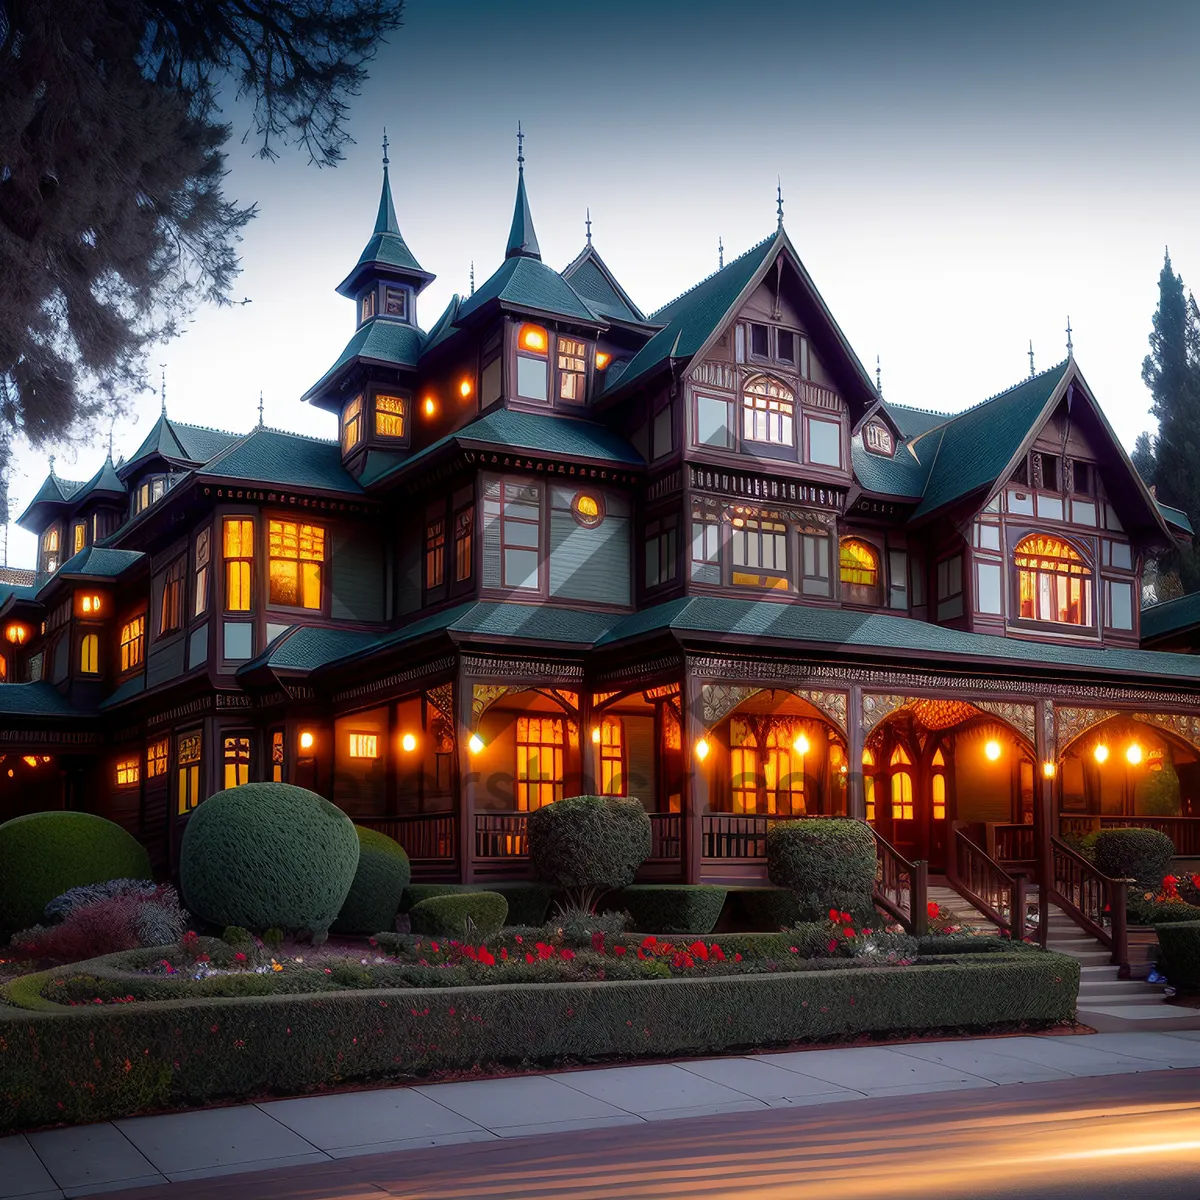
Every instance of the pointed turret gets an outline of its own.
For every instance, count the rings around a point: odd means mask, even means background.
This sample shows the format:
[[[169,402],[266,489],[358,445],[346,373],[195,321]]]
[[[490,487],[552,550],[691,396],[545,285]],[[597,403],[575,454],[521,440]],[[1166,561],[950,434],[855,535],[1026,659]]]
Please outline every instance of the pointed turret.
[[[505,258],[522,257],[534,258],[540,261],[541,257],[525,187],[523,168],[524,161],[523,150],[523,133],[519,123],[518,130],[518,183],[513,218],[505,254]]]

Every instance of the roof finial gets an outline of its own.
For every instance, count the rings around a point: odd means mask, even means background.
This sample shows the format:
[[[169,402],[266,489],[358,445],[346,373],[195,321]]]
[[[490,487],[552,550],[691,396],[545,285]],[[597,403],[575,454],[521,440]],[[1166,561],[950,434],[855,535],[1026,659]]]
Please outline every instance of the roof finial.
[[[161,415],[165,418],[167,414],[167,406],[166,399],[167,395],[165,375],[165,363],[160,363],[161,375],[161,386],[160,390],[161,404]]]
[[[383,132],[383,138],[382,145],[383,153],[382,164],[386,172],[390,160],[388,154],[389,142],[385,126]]]
[[[523,141],[524,137],[521,126],[520,119],[518,122],[518,153],[517,162],[518,160],[519,173],[523,173],[524,156],[523,155]]]
[[[1067,337],[1067,350],[1069,359],[1073,359],[1073,353],[1072,330],[1069,315],[1068,317],[1066,329]]]
[[[108,439],[107,459],[111,464],[113,455],[113,422],[110,421],[110,429]]]
[[[882,397],[881,372],[881,360],[879,355],[877,353],[876,380],[876,385],[877,393],[881,399]]]
[[[782,230],[783,224],[783,203],[781,187],[781,179],[777,175],[777,229]]]
[[[721,236],[719,236],[718,243],[718,248],[719,270],[723,268],[723,240]]]
[[[260,429],[264,428],[264,407],[263,392],[260,387],[260,393],[258,407],[258,428]]]
[[[585,221],[586,231],[586,245],[591,246],[592,242],[592,238],[590,212],[590,207],[585,209],[586,215]]]
[[[55,468],[56,456],[52,454],[48,458],[49,464],[49,473],[51,477],[55,477]]]
[[[1035,377],[1034,352],[1031,339],[1030,338],[1028,354],[1030,365],[1030,378]]]
[[[471,260],[470,267],[470,294],[473,295],[475,290],[475,272],[473,259]]]

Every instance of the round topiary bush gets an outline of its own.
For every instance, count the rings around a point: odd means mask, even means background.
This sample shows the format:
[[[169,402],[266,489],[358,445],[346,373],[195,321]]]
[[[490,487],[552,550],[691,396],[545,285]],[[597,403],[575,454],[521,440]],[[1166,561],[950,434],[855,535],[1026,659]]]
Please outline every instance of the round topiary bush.
[[[1095,836],[1093,847],[1093,860],[1098,870],[1112,878],[1127,878],[1156,891],[1161,888],[1163,877],[1168,873],[1175,850],[1172,840],[1166,835],[1156,830],[1145,828],[1102,829]]]
[[[403,893],[411,878],[411,869],[407,853],[397,841],[377,831],[355,825],[360,852],[353,884],[331,929],[338,933],[370,935],[379,932],[392,932]]]
[[[41,921],[46,904],[73,888],[118,879],[148,879],[152,873],[147,850],[121,826],[96,815],[79,812],[55,811],[24,815],[0,824],[0,932],[8,934]]]
[[[530,813],[528,827],[531,861],[535,875],[542,882],[566,890],[574,900],[592,908],[589,897],[631,884],[636,871],[651,850],[651,823],[641,803],[637,799],[593,796],[579,796],[564,799]]]
[[[189,818],[181,845],[180,880],[187,908],[218,927],[236,925],[260,932],[273,928],[324,935],[340,911],[355,878],[359,856],[359,840],[349,816],[312,791],[287,784],[268,782],[248,784],[221,792],[204,801]]]
[[[873,833],[865,823],[853,819],[824,818],[783,822],[770,829],[766,838],[768,877],[777,886],[789,889],[799,898],[802,919],[820,919],[833,907],[849,910],[853,914],[871,910],[876,868],[876,845]]]
[[[502,927],[507,919],[508,905],[504,897],[494,892],[481,891],[431,897],[416,904],[410,911],[411,927],[414,934],[437,937],[482,938],[492,935]]]

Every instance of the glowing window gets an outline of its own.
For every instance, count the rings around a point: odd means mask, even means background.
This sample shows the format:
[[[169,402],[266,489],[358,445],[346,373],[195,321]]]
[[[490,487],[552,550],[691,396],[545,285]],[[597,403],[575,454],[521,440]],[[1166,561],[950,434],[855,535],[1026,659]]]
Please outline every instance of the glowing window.
[[[604,513],[604,508],[602,500],[599,496],[588,492],[577,492],[573,498],[571,506],[572,513],[579,524],[587,528],[592,528],[599,525],[603,519]]]
[[[168,739],[164,738],[149,745],[146,752],[146,775],[147,779],[165,776],[167,772],[169,744]]]
[[[601,794],[611,796],[626,796],[627,790],[623,720],[609,716],[602,719],[599,730],[600,776]]]
[[[875,775],[864,768],[875,768],[875,758],[873,753],[869,748],[864,748],[862,756],[865,807],[867,822],[873,822],[876,816]]]
[[[746,516],[735,516],[732,521],[731,550],[733,568],[732,581],[734,585],[786,590],[790,588],[787,546],[787,526],[781,522]]]
[[[357,395],[345,408],[342,418],[342,453],[347,454],[359,444],[363,437],[362,420],[362,395]]]
[[[461,582],[470,578],[472,572],[474,508],[466,508],[457,513],[455,519],[455,581]]]
[[[83,550],[86,544],[86,522],[74,522],[73,529],[73,553],[78,553]]]
[[[127,787],[136,786],[140,780],[140,764],[137,756],[117,761],[116,767],[116,786],[121,787]]]
[[[281,729],[272,732],[271,750],[272,780],[276,782],[284,782],[284,733]]]
[[[946,816],[946,804],[947,788],[945,770],[946,764],[943,752],[939,747],[932,760],[932,815],[934,820],[944,820]]]
[[[80,672],[86,674],[98,674],[98,655],[99,639],[97,634],[91,633],[83,637],[80,644]]]
[[[852,538],[841,541],[839,549],[839,572],[843,598],[851,603],[878,604],[881,596],[879,558],[878,552],[865,542]]]
[[[211,550],[211,531],[205,528],[197,536],[195,548],[195,595],[193,616],[200,616],[207,612],[209,569]]]
[[[890,759],[892,812],[893,820],[914,820],[913,779],[911,770],[912,760],[903,746],[897,745]]]
[[[1079,553],[1065,540],[1044,535],[1032,535],[1019,542],[1014,551],[1014,562],[1019,574],[1020,618],[1081,626],[1092,625],[1092,572]]]
[[[547,331],[538,325],[526,324],[521,327],[518,338],[518,345],[521,351],[537,354],[544,356],[547,352],[549,343]]]
[[[225,610],[232,612],[247,612],[251,610],[252,592],[252,572],[254,553],[254,524],[253,519],[226,517],[223,526],[223,552],[225,563]]]
[[[52,526],[42,534],[41,549],[41,570],[45,573],[53,573],[59,567],[59,530],[57,526]]]
[[[747,721],[735,718],[730,723],[730,762],[733,809],[734,813],[758,813],[783,816],[798,816],[806,813],[803,751],[796,748],[800,741],[801,725],[787,720],[773,722],[756,732]]]
[[[444,517],[427,522],[426,531],[425,554],[425,588],[441,587],[445,580],[446,524]]]
[[[561,399],[579,402],[584,401],[585,385],[586,343],[574,339],[560,336],[557,343],[557,363],[559,374],[559,395]]]
[[[349,757],[353,758],[374,759],[378,758],[378,735],[374,733],[360,733],[349,733]]]
[[[375,434],[379,437],[403,438],[407,431],[406,419],[407,413],[407,402],[403,397],[381,394],[375,396],[374,405]]]
[[[122,672],[132,669],[140,664],[144,657],[144,643],[145,619],[144,615],[139,615],[123,625],[120,634],[120,659]]]
[[[202,742],[201,733],[197,732],[179,737],[177,744],[177,808],[180,815],[184,815],[193,810],[200,801],[200,773]]]
[[[521,716],[517,722],[516,753],[516,798],[518,811],[533,811],[562,798],[564,782],[564,722],[562,718]]]
[[[746,385],[743,395],[743,437],[747,440],[790,446],[794,444],[794,393],[782,384],[765,377],[759,377]]]
[[[268,527],[269,543],[269,600],[272,605],[320,610],[322,602],[322,575],[325,552],[325,532],[323,527],[295,522],[271,520]]]
[[[881,455],[892,456],[894,452],[894,445],[891,433],[881,422],[871,422],[864,428],[864,441],[868,450]]]
[[[223,737],[223,753],[224,789],[233,788],[249,782],[250,754],[250,736],[240,734]]]

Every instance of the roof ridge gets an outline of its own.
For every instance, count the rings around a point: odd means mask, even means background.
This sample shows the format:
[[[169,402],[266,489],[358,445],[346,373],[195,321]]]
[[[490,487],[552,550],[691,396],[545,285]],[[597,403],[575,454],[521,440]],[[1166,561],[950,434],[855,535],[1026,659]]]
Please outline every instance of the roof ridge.
[[[958,413],[950,414],[950,419],[953,420],[972,412],[1025,386],[1030,383],[1043,378],[1053,373],[1058,372],[1073,360],[1066,358],[1052,367],[1022,380],[965,408]]]
[[[167,417],[167,423],[173,427],[197,430],[204,432],[214,433],[234,438],[239,438],[244,435],[228,430],[214,427],[198,425],[186,422],[180,421]]]
[[[239,435],[240,439],[248,438],[258,432],[269,432],[324,445],[335,446],[339,444],[338,439],[323,438],[315,435],[298,432],[264,424],[257,426],[245,435]]]
[[[753,245],[744,252],[716,271],[711,273],[672,299],[668,301],[647,315],[650,322],[654,322],[656,316],[725,271],[730,269],[743,259],[773,240],[778,235],[777,231]]]

